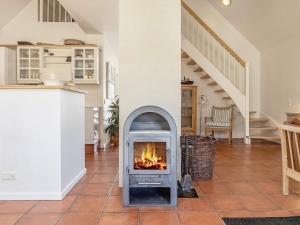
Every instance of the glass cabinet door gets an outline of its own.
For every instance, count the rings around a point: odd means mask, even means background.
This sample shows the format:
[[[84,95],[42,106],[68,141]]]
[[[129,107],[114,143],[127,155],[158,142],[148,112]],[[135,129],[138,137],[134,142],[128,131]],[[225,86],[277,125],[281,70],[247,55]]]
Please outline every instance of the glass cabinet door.
[[[40,77],[41,63],[41,50],[40,48],[28,47],[24,47],[26,46],[18,48],[18,64],[19,62],[18,69],[18,81],[24,83],[35,83],[39,82]]]
[[[196,88],[198,87],[192,86],[190,87],[182,87],[181,98],[181,125],[183,134],[186,133],[191,133],[196,134],[196,112],[197,108],[196,97]]]
[[[75,57],[74,64],[74,78],[75,82],[82,83],[92,83],[96,81],[97,79],[96,75],[97,63],[97,57],[96,50],[97,48],[78,48],[74,49],[74,59]]]
[[[182,107],[181,111],[182,115],[182,128],[192,128],[192,90],[182,90]]]

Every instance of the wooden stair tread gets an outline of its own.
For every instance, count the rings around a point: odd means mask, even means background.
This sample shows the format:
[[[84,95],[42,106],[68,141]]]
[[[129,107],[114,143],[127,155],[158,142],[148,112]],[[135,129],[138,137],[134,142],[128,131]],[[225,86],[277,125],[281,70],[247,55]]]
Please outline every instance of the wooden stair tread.
[[[224,100],[230,100],[232,98],[230,96],[226,96],[221,98]]]
[[[210,76],[207,74],[202,76],[201,75],[200,79],[210,79]]]
[[[224,93],[226,91],[222,89],[218,89],[218,90],[213,91],[216,93]]]
[[[203,72],[204,70],[200,67],[196,69],[195,68],[194,72]]]
[[[279,129],[276,127],[250,127],[250,130],[254,130],[265,131],[276,131]]]
[[[206,85],[210,86],[217,86],[218,84],[214,81],[215,82],[211,82]]]
[[[250,122],[267,122],[270,120],[268,118],[264,118],[258,117],[259,118],[252,117],[251,119],[250,117]]]
[[[196,62],[195,61],[191,59],[187,64],[188,65],[196,65]]]
[[[183,52],[182,51],[181,58],[189,58],[189,55],[187,53]]]
[[[255,114],[257,112],[255,111],[250,111],[249,114]]]

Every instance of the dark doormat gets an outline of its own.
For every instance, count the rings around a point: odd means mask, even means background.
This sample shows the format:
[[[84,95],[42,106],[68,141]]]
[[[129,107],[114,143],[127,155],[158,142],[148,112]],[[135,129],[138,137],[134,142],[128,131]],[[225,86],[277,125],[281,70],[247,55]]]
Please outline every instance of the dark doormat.
[[[300,225],[300,217],[279,217],[277,218],[223,218],[223,219],[226,224],[227,225]]]

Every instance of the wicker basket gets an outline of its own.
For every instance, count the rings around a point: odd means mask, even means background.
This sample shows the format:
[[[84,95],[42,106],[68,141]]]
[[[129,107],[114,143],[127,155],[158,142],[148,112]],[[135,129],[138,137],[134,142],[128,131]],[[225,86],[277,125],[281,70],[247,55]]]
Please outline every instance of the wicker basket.
[[[212,178],[215,159],[216,147],[216,139],[213,137],[191,136],[181,137],[182,161],[182,175],[186,174],[185,167],[186,147],[186,143],[188,143],[189,149],[189,171],[194,181],[202,181],[207,180]]]

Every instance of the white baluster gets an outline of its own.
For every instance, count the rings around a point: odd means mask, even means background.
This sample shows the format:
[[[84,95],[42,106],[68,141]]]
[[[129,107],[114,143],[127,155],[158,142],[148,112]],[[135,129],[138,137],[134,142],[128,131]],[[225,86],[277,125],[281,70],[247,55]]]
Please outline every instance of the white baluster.
[[[208,31],[207,33],[207,58],[209,61],[210,51],[210,37]]]
[[[224,65],[224,75],[226,78],[226,51],[224,47],[223,49],[223,53],[224,59],[223,57]]]
[[[200,34],[199,29],[200,29],[198,23],[196,25],[196,47],[199,51],[199,35],[200,37],[199,32]]]

